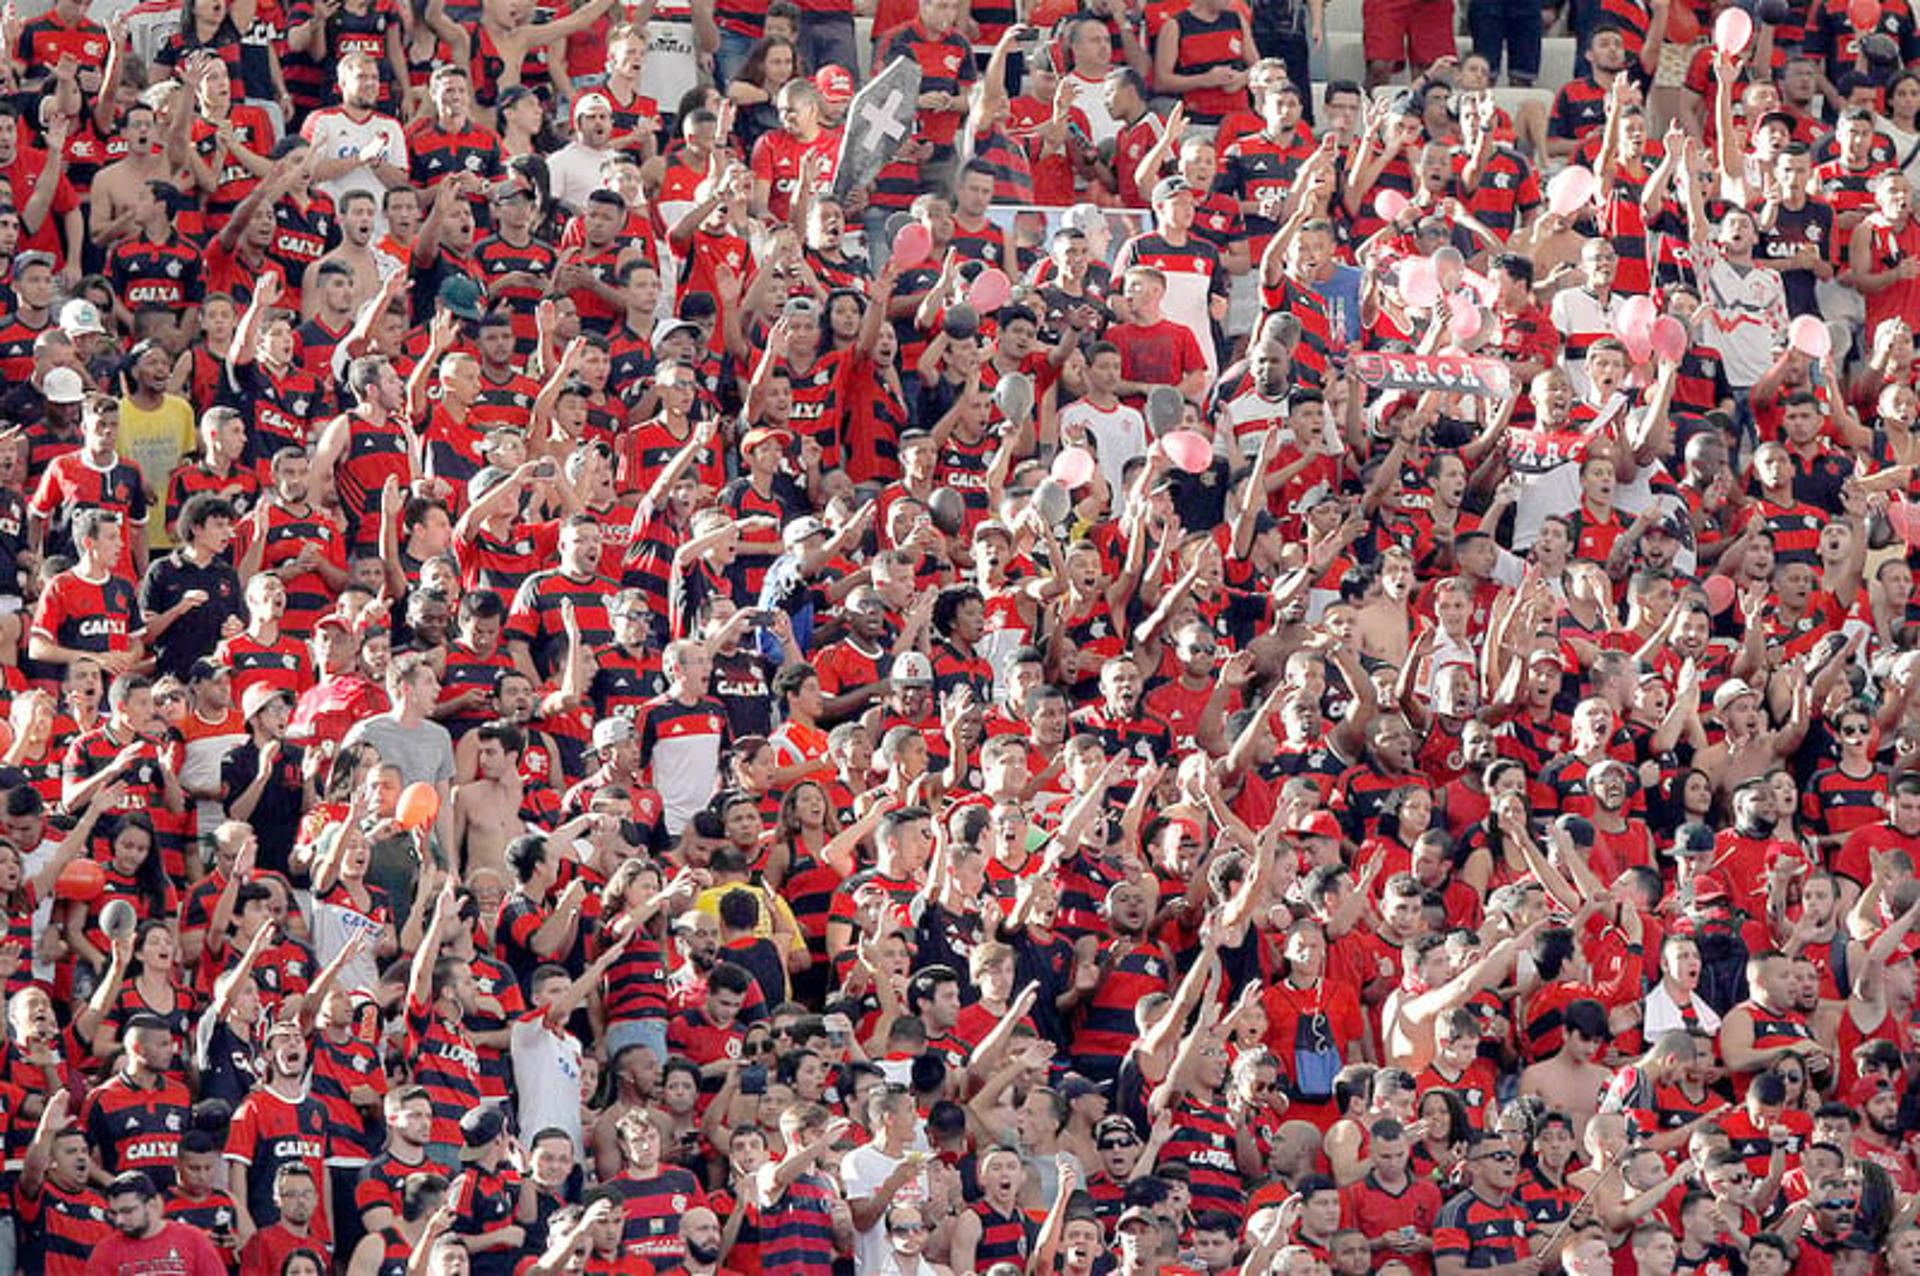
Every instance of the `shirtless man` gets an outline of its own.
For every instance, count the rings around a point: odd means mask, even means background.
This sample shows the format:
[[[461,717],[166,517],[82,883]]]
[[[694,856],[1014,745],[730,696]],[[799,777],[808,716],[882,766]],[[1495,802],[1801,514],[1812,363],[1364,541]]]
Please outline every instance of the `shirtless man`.
[[[1574,1120],[1576,1138],[1583,1137],[1587,1123],[1596,1115],[1601,1099],[1612,1076],[1611,1070],[1593,1061],[1607,1045],[1611,1035],[1605,1009],[1599,1002],[1583,999],[1568,1003],[1563,1013],[1564,1032],[1560,1049],[1553,1055],[1524,1069],[1520,1083],[1522,1095],[1537,1095],[1544,1099],[1549,1109],[1569,1114]]]
[[[1512,960],[1532,939],[1532,929],[1494,944],[1481,957],[1449,977],[1449,957],[1443,937],[1427,936],[1403,950],[1403,981],[1383,1003],[1382,1021],[1386,1058],[1416,1074],[1433,1062],[1436,1050],[1434,1028],[1440,1016],[1467,1003],[1476,993],[1491,989],[1511,974]]]
[[[518,767],[525,736],[516,728],[504,722],[491,722],[472,731],[476,741],[473,757],[477,778],[455,785],[453,796],[454,845],[459,851],[463,874],[481,866],[503,871],[506,845],[528,829],[520,815],[525,786]]]
[[[1412,625],[1411,602],[1415,581],[1414,565],[1410,555],[1396,546],[1383,551],[1380,556],[1378,578],[1356,613],[1356,627],[1362,653],[1398,667],[1404,663],[1411,645]]]
[[[307,267],[302,278],[302,320],[311,320],[320,308],[319,269],[327,263],[337,261],[347,266],[351,272],[350,311],[355,313],[379,292],[386,273],[382,268],[382,261],[392,262],[374,251],[372,245],[378,210],[374,197],[366,191],[350,191],[344,196],[338,211],[338,225],[342,242]]]
[[[1792,712],[1787,724],[1777,730],[1768,726],[1762,703],[1762,691],[1740,678],[1728,678],[1713,694],[1713,709],[1726,730],[1723,738],[1699,754],[1695,766],[1709,775],[1722,795],[1728,795],[1746,781],[1766,773],[1799,748],[1808,726],[1811,695],[1805,680],[1795,671],[1788,674],[1792,680]]]
[[[133,237],[138,232],[136,196],[155,181],[169,182],[176,176],[167,161],[155,110],[143,102],[129,107],[120,130],[127,143],[127,156],[105,167],[95,176],[89,197],[92,207],[90,238],[97,247],[107,249]]]

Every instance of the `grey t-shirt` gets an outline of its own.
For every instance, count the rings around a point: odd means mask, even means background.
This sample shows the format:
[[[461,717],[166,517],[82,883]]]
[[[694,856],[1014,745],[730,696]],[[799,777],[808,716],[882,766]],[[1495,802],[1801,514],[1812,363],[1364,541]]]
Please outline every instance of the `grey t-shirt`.
[[[433,784],[452,782],[454,775],[454,754],[451,735],[437,722],[427,721],[416,727],[403,727],[394,717],[383,715],[358,723],[347,734],[344,743],[367,742],[377,750],[382,761],[399,768],[403,785],[418,782]]]

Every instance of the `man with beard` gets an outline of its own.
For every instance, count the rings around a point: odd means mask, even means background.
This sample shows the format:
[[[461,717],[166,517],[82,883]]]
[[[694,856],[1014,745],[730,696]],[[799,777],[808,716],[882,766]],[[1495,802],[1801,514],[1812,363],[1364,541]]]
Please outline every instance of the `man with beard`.
[[[1920,1186],[1920,1171],[1903,1142],[1903,1128],[1899,1119],[1900,1097],[1897,1091],[1879,1080],[1857,1082],[1850,1097],[1852,1106],[1859,1112],[1864,1128],[1856,1131],[1849,1152],[1856,1159],[1873,1163],[1887,1172],[1899,1193],[1908,1194]]]
[[[1425,785],[1425,780],[1415,768],[1415,737],[1405,718],[1396,712],[1375,717],[1368,726],[1366,751],[1362,760],[1342,773],[1331,789],[1331,804],[1354,842],[1374,836],[1382,810],[1389,795],[1411,784]]]
[[[360,1215],[364,1232],[374,1235],[399,1221],[403,1213],[403,1198],[407,1179],[430,1168],[426,1150],[431,1139],[432,1111],[430,1099],[424,1088],[416,1085],[389,1090],[382,1106],[386,1125],[385,1149],[360,1171],[351,1205]]]
[[[208,1236],[190,1225],[167,1219],[161,1194],[145,1174],[130,1171],[114,1178],[104,1195],[105,1211],[118,1235],[105,1236],[84,1262],[88,1276],[137,1276],[141,1273],[165,1271],[183,1276],[224,1276],[228,1268]]]
[[[1792,1055],[1802,1056],[1811,1072],[1832,1066],[1827,1051],[1814,1040],[1802,1017],[1792,1008],[1794,987],[1792,963],[1780,952],[1766,951],[1755,954],[1748,962],[1749,999],[1732,1007],[1724,1017],[1720,1035],[1721,1054],[1738,1094],[1743,1096],[1757,1074],[1767,1071],[1777,1060]]]
[[[1750,916],[1763,916],[1766,911],[1766,883],[1776,864],[1785,862],[1796,875],[1810,871],[1814,866],[1798,846],[1775,837],[1778,815],[1773,784],[1765,776],[1758,776],[1741,783],[1733,792],[1734,827],[1717,833],[1711,869],[1736,905]],[[1732,688],[1742,693],[1730,699],[1744,701],[1754,694],[1737,680],[1722,685],[1716,701]]]
[[[557,541],[559,566],[532,574],[521,583],[509,614],[506,633],[513,664],[538,685],[543,677],[557,678],[576,637],[567,623],[569,616],[577,623],[577,643],[596,650],[612,637],[607,608],[619,586],[600,573],[603,539],[599,521],[590,513],[569,516],[560,528]]]
[[[314,626],[311,642],[319,681],[301,694],[289,725],[289,737],[309,748],[324,748],[339,744],[351,729],[366,720],[386,712],[391,703],[384,689],[364,672],[359,663],[359,638],[351,622],[336,613],[322,616]]]

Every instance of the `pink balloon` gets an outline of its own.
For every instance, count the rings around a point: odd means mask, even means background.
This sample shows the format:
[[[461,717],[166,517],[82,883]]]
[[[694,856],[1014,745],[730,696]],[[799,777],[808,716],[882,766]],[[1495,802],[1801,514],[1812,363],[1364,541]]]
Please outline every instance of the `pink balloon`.
[[[1488,276],[1469,269],[1462,272],[1462,279],[1466,286],[1471,289],[1482,305],[1491,307],[1497,303],[1499,292],[1499,284]]]
[[[1407,258],[1401,263],[1398,283],[1399,291],[1408,305],[1416,309],[1431,309],[1440,299],[1441,291],[1436,268],[1430,259],[1422,257]]]
[[[1627,347],[1635,363],[1644,362],[1652,352],[1652,340],[1653,328],[1658,316],[1656,308],[1650,298],[1635,295],[1624,302],[1615,316],[1614,332]]]
[[[1471,294],[1465,291],[1452,293],[1447,299],[1450,329],[1455,340],[1462,342],[1469,341],[1478,336],[1484,326],[1481,313]]]
[[[1212,464],[1212,447],[1205,437],[1192,430],[1175,430],[1164,436],[1160,442],[1165,453],[1176,466],[1187,473],[1202,473]]]
[[[1745,10],[1730,6],[1721,12],[1714,24],[1714,42],[1718,50],[1728,58],[1736,57],[1746,50],[1753,37],[1753,19]]]
[[[1877,25],[1882,15],[1882,6],[1878,0],[1853,0],[1848,9],[1848,17],[1858,32],[1867,32],[1873,30]]]
[[[1725,613],[1734,601],[1736,590],[1733,582],[1728,576],[1716,573],[1706,577],[1702,582],[1703,591],[1706,595],[1708,606],[1711,613],[1717,615]]]
[[[1651,343],[1654,353],[1666,362],[1676,362],[1683,358],[1689,346],[1689,339],[1685,325],[1678,319],[1672,316],[1662,316],[1654,322],[1651,334]]]
[[[1383,188],[1377,192],[1374,201],[1374,209],[1381,219],[1391,222],[1398,218],[1407,208],[1410,202],[1404,194],[1391,188]]]
[[[1085,449],[1077,446],[1067,446],[1056,455],[1050,470],[1051,477],[1069,489],[1081,486],[1091,479],[1096,469],[1096,461],[1093,455]]]
[[[1789,329],[1789,341],[1793,349],[1817,361],[1825,358],[1832,352],[1832,335],[1825,323],[1816,316],[1804,315],[1792,320]]]
[[[899,270],[908,270],[921,264],[930,257],[932,249],[931,234],[925,226],[917,222],[912,222],[900,229],[893,241],[890,257],[891,264]]]
[[[968,292],[968,302],[975,311],[984,316],[1002,307],[1011,295],[1011,284],[1007,276],[997,268],[989,267],[976,276]]]
[[[1598,180],[1591,171],[1583,166],[1573,165],[1563,169],[1548,183],[1548,209],[1556,215],[1565,218],[1571,217],[1591,203],[1598,191]]]
[[[1911,548],[1920,529],[1920,519],[1916,519],[1916,509],[1904,500],[1896,500],[1889,504],[1886,511],[1886,519],[1891,529]]]

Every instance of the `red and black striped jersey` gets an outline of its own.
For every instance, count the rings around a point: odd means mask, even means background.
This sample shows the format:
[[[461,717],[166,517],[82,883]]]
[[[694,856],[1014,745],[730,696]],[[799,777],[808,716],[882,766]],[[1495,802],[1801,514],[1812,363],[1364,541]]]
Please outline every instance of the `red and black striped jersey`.
[[[359,549],[378,545],[381,494],[388,479],[395,479],[404,490],[414,478],[414,465],[405,428],[392,421],[375,422],[359,415],[352,421],[348,445],[335,463],[333,476],[342,514],[346,520],[348,542]]]
[[[347,564],[345,539],[332,516],[315,508],[296,512],[275,501],[268,506],[266,540],[261,560],[261,570],[269,571],[299,556],[306,545],[315,545],[321,559],[343,573]],[[287,603],[280,627],[285,638],[304,639],[320,617],[333,608],[335,599],[323,576],[316,569],[286,578]],[[234,554],[244,556],[255,533],[253,519],[237,522]]]
[[[290,1101],[264,1085],[252,1091],[235,1110],[224,1151],[228,1160],[246,1167],[248,1209],[255,1226],[264,1227],[279,1220],[279,1212],[273,1198],[273,1181],[282,1166],[303,1165],[310,1171],[317,1187],[327,1184],[328,1121],[322,1101],[310,1095]],[[323,1210],[314,1215],[312,1226],[317,1234],[328,1235],[327,1216]]]
[[[1489,1203],[1469,1189],[1452,1198],[1441,1209],[1434,1225],[1433,1242],[1435,1259],[1446,1258],[1488,1266],[1497,1266],[1515,1262],[1527,1256],[1528,1215],[1521,1205],[1512,1200],[1497,1205]]]
[[[407,1009],[408,1031],[407,1053],[413,1062],[414,1081],[426,1089],[432,1108],[432,1142],[461,1146],[460,1118],[478,1106],[481,1096],[478,1079],[479,1061],[477,1049],[464,1025],[446,1020],[427,1004],[409,998]]]
[[[494,283],[500,276],[519,273],[551,279],[557,255],[552,247],[536,238],[517,246],[498,233],[479,242],[473,247],[472,258],[485,280],[489,296],[507,305],[518,351],[523,354],[531,352],[537,341],[536,310],[546,290],[521,283]],[[528,416],[524,413],[504,424],[524,425]],[[528,398],[524,405],[513,404],[530,411],[532,399]],[[482,402],[487,401],[487,391],[483,387]],[[538,385],[533,383],[532,393],[537,395]]]
[[[249,420],[246,460],[262,473],[273,455],[284,448],[306,449],[319,433],[319,428],[331,415],[332,402],[320,380],[302,366],[295,365],[277,374],[256,359],[241,366],[229,363],[220,396],[222,404],[239,409]]]
[[[492,590],[510,608],[524,582],[545,564],[552,561],[557,550],[559,524],[555,522],[525,523],[516,521],[511,539],[496,538],[481,528],[475,528],[470,538],[455,540],[454,549],[464,588]]]
[[[497,178],[503,170],[499,137],[491,130],[470,120],[464,129],[449,132],[430,115],[417,121],[406,132],[410,176],[414,187],[432,189],[453,173],[471,173],[487,179]]]
[[[246,689],[257,683],[288,693],[296,698],[315,682],[315,673],[307,647],[298,639],[283,633],[272,644],[264,644],[247,632],[242,632],[222,641],[214,653],[215,662],[230,671],[236,703],[243,697]]]
[[[957,214],[954,220],[950,247],[962,260],[981,261],[991,266],[1012,272],[1011,257],[1005,232],[990,220],[983,218],[978,226],[963,227]]]
[[[707,1204],[706,1193],[692,1173],[679,1167],[663,1166],[653,1176],[637,1177],[625,1171],[607,1182],[604,1186],[620,1201],[625,1219],[622,1242],[628,1256],[654,1261],[675,1260],[666,1264],[670,1270],[684,1254],[684,1243],[679,1234],[679,1218],[692,1208]]]
[[[1474,190],[1463,193],[1466,210],[1503,239],[1509,236],[1523,218],[1530,216],[1542,204],[1542,194],[1537,171],[1524,155],[1511,146],[1495,145],[1481,168]],[[1464,152],[1455,152],[1456,174],[1464,169],[1467,157]]]
[[[389,1152],[382,1152],[371,1159],[360,1169],[354,1188],[352,1206],[363,1218],[372,1209],[382,1207],[390,1209],[396,1220],[401,1216],[403,1205],[403,1188],[405,1179],[412,1174],[434,1171],[434,1163],[423,1157],[420,1161],[408,1162],[397,1159]]]
[[[1551,136],[1564,139],[1583,140],[1604,122],[1607,90],[1590,74],[1563,85],[1556,94],[1549,115],[1548,128]]]
[[[1174,71],[1184,76],[1198,76],[1219,68],[1244,69],[1255,55],[1248,37],[1246,20],[1236,8],[1225,8],[1212,19],[1202,18],[1184,5],[1173,17],[1179,37]],[[1245,88],[1206,87],[1188,89],[1181,95],[1190,121],[1203,126],[1217,125],[1230,114],[1247,109],[1248,97]]]
[[[532,407],[539,394],[540,382],[518,370],[510,370],[504,379],[496,379],[493,374],[483,368],[478,397],[470,409],[470,417],[478,427],[485,428],[501,425],[523,428],[529,423]],[[532,349],[531,336],[526,349]]]
[[[1854,169],[1838,158],[1816,165],[1813,180],[1820,197],[1833,211],[1835,218],[1858,212],[1872,213],[1875,205],[1872,183],[1875,177],[1887,168],[1887,164],[1874,162],[1871,157],[1863,168]],[[1834,260],[1846,262],[1850,247],[1852,227],[1841,227],[1836,223],[1834,230]]]
[[[116,245],[108,259],[107,274],[116,298],[123,307],[134,314],[157,313],[181,316],[204,299],[200,251],[175,236],[164,242],[133,240]]]
[[[22,384],[29,380],[34,367],[33,348],[39,336],[53,328],[51,315],[36,325],[29,325],[16,310],[0,321],[0,377],[10,384]],[[29,473],[40,473],[50,456],[78,447],[79,441],[77,432],[71,440],[61,440],[54,449],[44,454],[31,455],[29,459]],[[40,426],[40,433],[44,435],[44,423],[29,424],[29,437],[33,437],[36,425]]]
[[[104,1197],[87,1186],[71,1193],[48,1180],[34,1196],[18,1195],[14,1211],[24,1227],[20,1257],[22,1270],[50,1276],[86,1276],[92,1251],[116,1233],[109,1221]]]
[[[327,1158],[330,1165],[357,1165],[375,1154],[382,1137],[376,1123],[350,1101],[351,1091],[364,1087],[383,1097],[389,1085],[374,1045],[352,1034],[338,1043],[323,1031],[313,1037],[313,1060],[308,1093],[321,1105],[326,1117]]]
[[[171,1186],[180,1136],[187,1127],[192,1098],[180,1080],[160,1075],[150,1085],[138,1082],[119,1070],[108,1081],[90,1091],[80,1119],[99,1167],[109,1175],[141,1170],[163,1191]]]
[[[308,265],[318,260],[339,243],[338,223],[333,203],[328,196],[314,191],[303,209],[291,196],[284,196],[274,205],[275,232],[268,256],[280,266],[286,277],[286,304],[296,309],[300,304],[300,282]]]
[[[542,676],[553,676],[565,654],[566,636],[561,614],[562,601],[572,602],[583,643],[590,649],[596,649],[611,641],[612,633],[606,606],[618,587],[612,580],[599,574],[580,581],[557,569],[538,573],[524,580],[515,596],[503,635],[508,640],[526,643]]]
[[[1842,835],[1883,820],[1889,799],[1889,779],[1884,769],[1874,765],[1865,776],[1852,776],[1836,765],[1816,772],[1807,783],[1802,799],[1803,816],[1819,834]]]
[[[1134,1008],[1148,995],[1171,991],[1172,958],[1158,942],[1139,942],[1116,939],[1102,944],[1098,956],[1104,971],[1101,981],[1084,1005],[1084,1011],[1071,1042],[1076,1068],[1095,1076],[1113,1076],[1139,1033]]]
[[[637,721],[642,704],[666,692],[660,652],[649,649],[633,649],[616,645],[601,651],[597,657],[597,667],[588,692],[598,718],[622,717]]]
[[[1243,1217],[1246,1202],[1245,1181],[1236,1164],[1234,1126],[1223,1103],[1188,1096],[1181,1098],[1169,1112],[1174,1133],[1161,1150],[1159,1164],[1180,1163],[1189,1167],[1194,1209],[1221,1209],[1237,1218]]]

